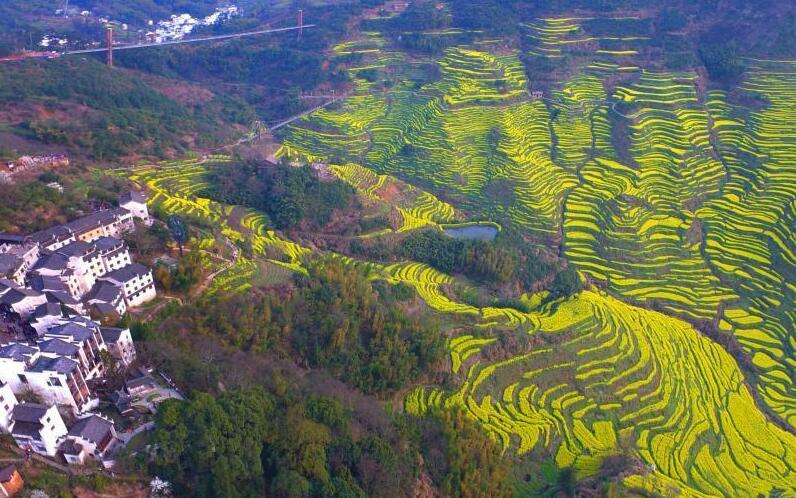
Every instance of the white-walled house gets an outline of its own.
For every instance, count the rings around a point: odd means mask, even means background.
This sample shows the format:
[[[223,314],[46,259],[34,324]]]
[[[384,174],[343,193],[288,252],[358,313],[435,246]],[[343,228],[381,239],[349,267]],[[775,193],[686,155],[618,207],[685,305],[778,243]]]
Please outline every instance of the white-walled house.
[[[22,393],[27,387],[26,382],[23,382],[25,370],[38,358],[39,353],[38,349],[21,343],[12,343],[4,345],[0,345],[0,382],[9,385],[14,393]]]
[[[96,406],[98,400],[92,398],[78,362],[70,358],[60,356],[54,357],[39,355],[35,362],[20,376],[30,391],[48,403],[69,407],[73,413],[81,413]]]
[[[43,336],[47,329],[65,320],[65,318],[62,307],[59,303],[48,302],[35,309],[30,318],[30,324],[36,331],[39,336]]]
[[[48,329],[45,335],[45,340],[60,339],[76,346],[78,350],[74,356],[66,355],[80,364],[82,374],[87,381],[102,375],[104,366],[101,360],[101,351],[108,349],[101,334],[99,324],[83,317],[72,317],[69,321]]]
[[[133,340],[129,329],[125,329],[110,327],[101,327],[101,332],[106,345],[112,356],[121,362],[125,366],[129,366],[135,360],[136,352]]]
[[[14,408],[19,403],[9,384],[0,382],[0,430],[7,433],[10,432],[11,424],[11,414]]]
[[[12,411],[12,424],[11,434],[19,447],[25,449],[29,448],[34,452],[51,457],[56,455],[60,443],[68,432],[61,416],[56,407],[33,403],[19,403]]]
[[[123,268],[111,272],[102,277],[101,280],[109,282],[121,289],[128,308],[138,306],[155,298],[156,293],[153,275],[150,269],[143,265],[134,263]]]
[[[130,191],[121,195],[119,199],[120,206],[131,212],[134,217],[139,219],[144,222],[149,227],[153,222],[149,214],[147,204],[147,197],[144,193],[136,191]]]
[[[69,430],[65,440],[61,446],[61,450],[69,464],[83,464],[89,456],[101,462],[112,451],[118,441],[114,423],[98,415],[91,415],[77,421]]]
[[[37,261],[40,254],[39,244],[30,241],[19,245],[7,245],[0,249],[0,277],[5,276],[21,286],[25,284],[25,275],[29,270]]]
[[[101,258],[104,266],[104,270],[98,277],[112,271],[117,270],[133,263],[130,255],[129,250],[124,242],[118,238],[110,237],[102,237],[93,242],[96,252]]]
[[[89,308],[94,310],[101,315],[109,316],[107,315],[117,314],[121,317],[127,312],[127,304],[121,289],[109,282],[101,280],[97,282],[84,299]]]

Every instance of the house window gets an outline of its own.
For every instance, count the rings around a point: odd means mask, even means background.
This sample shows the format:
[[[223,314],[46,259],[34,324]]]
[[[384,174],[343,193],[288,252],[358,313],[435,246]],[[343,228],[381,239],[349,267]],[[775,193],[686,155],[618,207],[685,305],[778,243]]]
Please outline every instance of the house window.
[[[18,376],[21,382],[25,384],[29,383],[25,375],[21,374],[18,374]]]
[[[59,387],[63,385],[62,384],[60,380],[56,377],[50,377],[48,384],[51,386],[55,386]]]

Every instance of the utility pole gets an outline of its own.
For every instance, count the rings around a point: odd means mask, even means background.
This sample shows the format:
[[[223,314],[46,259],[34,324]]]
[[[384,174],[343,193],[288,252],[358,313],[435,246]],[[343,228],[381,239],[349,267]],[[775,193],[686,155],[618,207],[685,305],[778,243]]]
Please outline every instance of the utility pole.
[[[106,26],[106,34],[107,56],[106,63],[108,67],[113,67],[113,30],[111,26]]]
[[[303,34],[304,20],[304,13],[303,9],[299,9],[298,14],[299,39],[301,39]]]

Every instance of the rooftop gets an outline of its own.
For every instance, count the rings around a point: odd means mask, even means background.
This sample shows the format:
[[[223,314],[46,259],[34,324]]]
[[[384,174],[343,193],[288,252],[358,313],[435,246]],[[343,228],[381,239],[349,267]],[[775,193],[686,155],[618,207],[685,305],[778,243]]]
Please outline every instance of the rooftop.
[[[70,243],[67,245],[57,250],[58,253],[66,256],[73,257],[83,257],[94,252],[95,248],[93,244],[78,240]]]
[[[124,205],[130,202],[143,203],[147,203],[147,197],[145,193],[138,191],[129,191],[124,193],[120,196],[119,201],[120,205]]]
[[[121,240],[116,238],[103,236],[93,242],[93,244],[99,252],[104,253],[111,252],[120,248],[124,246],[124,242]]]
[[[35,363],[30,367],[28,371],[37,373],[48,372],[55,372],[63,374],[71,374],[78,366],[77,362],[67,357],[60,356],[58,357],[39,357]]]
[[[68,266],[68,257],[63,254],[57,252],[48,254],[42,256],[33,267],[32,270],[40,270],[44,269],[56,271],[60,271],[65,270]]]
[[[10,272],[13,272],[20,268],[24,262],[23,259],[18,256],[12,254],[4,253],[0,253],[0,275],[4,275]]]
[[[64,356],[71,357],[77,353],[79,349],[76,345],[67,342],[61,339],[55,338],[42,341],[38,343],[39,348],[41,352],[45,353],[58,354]]]
[[[87,302],[98,301],[106,303],[116,303],[121,297],[121,292],[119,288],[108,282],[98,281],[92,288],[85,298]]]
[[[69,336],[76,340],[81,342],[90,339],[93,335],[93,331],[89,328],[83,325],[73,322],[68,322],[48,329],[47,333],[51,335]]]
[[[49,316],[56,317],[62,317],[63,313],[61,307],[58,303],[47,302],[38,306],[34,311],[33,318],[39,319],[44,318]]]
[[[124,332],[128,329],[117,328],[113,327],[101,327],[100,331],[106,343],[107,342],[114,343],[118,341],[123,332]]]
[[[28,239],[28,235],[16,234],[0,233],[0,244],[22,244]]]
[[[101,278],[112,280],[119,282],[126,282],[140,276],[146,275],[150,273],[150,268],[138,263],[134,263],[108,273]]]
[[[46,405],[36,403],[24,402],[15,406],[12,412],[12,419],[16,422],[33,422],[38,423],[46,414],[50,407]]]
[[[36,349],[21,343],[11,343],[6,345],[0,346],[0,358],[12,359],[15,361],[25,361],[36,353]]]
[[[47,245],[53,242],[67,239],[73,236],[72,232],[69,228],[59,225],[31,234],[31,239],[36,242],[40,243],[43,245]]]
[[[30,284],[32,288],[41,291],[60,291],[67,292],[68,290],[66,284],[57,276],[35,275],[30,278]]]
[[[1,469],[0,470],[0,483],[4,483],[10,481],[14,476],[17,472],[16,466],[12,464]]]
[[[15,288],[7,291],[0,299],[2,302],[13,305],[22,301],[28,298],[43,296],[41,292],[31,289],[25,288]]]
[[[80,437],[89,441],[95,444],[99,444],[112,430],[114,425],[113,423],[97,415],[92,415],[78,420],[70,429],[68,433],[71,436]]]

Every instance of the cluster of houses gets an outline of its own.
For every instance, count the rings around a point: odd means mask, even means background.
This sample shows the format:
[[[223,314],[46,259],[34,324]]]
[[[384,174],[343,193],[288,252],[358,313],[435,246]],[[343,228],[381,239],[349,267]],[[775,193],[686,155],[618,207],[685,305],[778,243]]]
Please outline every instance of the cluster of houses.
[[[141,305],[155,297],[154,279],[149,268],[131,261],[130,251],[121,239],[122,235],[135,230],[135,219],[151,223],[144,196],[136,191],[122,195],[119,208],[102,210],[71,222],[28,235],[0,234],[0,274],[5,280],[0,286],[0,309],[12,310],[25,318],[35,313],[42,314],[41,304],[57,303],[81,313],[94,312],[100,315],[124,315],[127,308]],[[35,322],[40,325],[50,317],[35,316]]]
[[[30,170],[48,168],[62,168],[69,165],[69,160],[67,156],[60,154],[42,156],[21,156],[15,161],[0,163],[0,183],[12,183],[14,175]]]
[[[136,229],[134,219],[151,224],[144,195],[132,192],[122,196],[119,208],[100,211],[75,221],[26,236],[0,234],[0,336],[7,340],[0,344],[0,429],[10,434],[22,449],[51,457],[61,453],[68,463],[83,463],[91,456],[102,462],[119,441],[112,421],[90,411],[99,406],[95,388],[104,382],[109,359],[124,370],[135,361],[135,349],[129,329],[107,327],[89,316],[123,316],[127,310],[153,299],[156,295],[152,273],[148,268],[132,261],[129,250],[120,237]],[[128,392],[115,393],[116,398],[130,397]],[[67,427],[61,413],[74,422]]]

